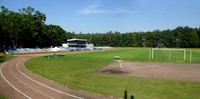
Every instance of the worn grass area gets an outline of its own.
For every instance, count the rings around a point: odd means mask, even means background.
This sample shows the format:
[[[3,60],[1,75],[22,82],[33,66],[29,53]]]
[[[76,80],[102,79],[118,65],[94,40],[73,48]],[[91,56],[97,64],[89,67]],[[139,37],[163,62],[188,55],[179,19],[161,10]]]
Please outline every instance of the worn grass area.
[[[149,61],[149,57],[148,55],[149,49],[144,49],[136,48],[138,49],[128,48],[120,48],[120,49],[100,51],[98,52],[89,52],[85,53],[67,54],[62,57],[58,57],[47,59],[42,57],[34,58],[26,62],[25,64],[28,69],[37,74],[54,81],[70,88],[82,90],[94,93],[97,93],[108,96],[113,96],[119,98],[123,98],[123,93],[126,89],[130,95],[131,94],[135,96],[135,98],[140,99],[200,99],[200,82],[183,81],[167,80],[149,78],[133,77],[116,76],[96,74],[96,71],[100,69],[113,62],[115,55],[119,55],[122,60],[129,61]],[[192,53],[196,54],[193,57],[193,62],[200,62],[200,50],[196,50]],[[176,62],[187,63],[190,61],[182,61],[182,58],[178,59],[171,62]],[[165,60],[161,59],[150,60],[152,61],[161,62],[168,62],[168,59]],[[160,52],[159,57],[164,55],[165,53]],[[179,52],[176,53],[179,54]]]

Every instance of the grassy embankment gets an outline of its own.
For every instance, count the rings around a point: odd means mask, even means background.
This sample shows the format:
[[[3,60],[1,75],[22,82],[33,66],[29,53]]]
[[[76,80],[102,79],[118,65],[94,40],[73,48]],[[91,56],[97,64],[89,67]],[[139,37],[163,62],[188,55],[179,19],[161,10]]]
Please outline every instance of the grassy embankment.
[[[200,82],[183,81],[171,80],[158,79],[137,77],[130,77],[107,75],[100,75],[95,72],[100,69],[113,62],[114,62],[114,56],[119,55],[122,60],[129,61],[135,61],[148,62],[149,60],[149,49],[144,49],[138,48],[136,49],[130,48],[119,49],[104,51],[83,53],[67,54],[65,56],[48,59],[42,57],[34,58],[26,62],[26,67],[34,73],[35,73],[49,79],[68,87],[75,89],[84,90],[89,92],[102,94],[102,95],[118,97],[118,98],[123,97],[123,92],[128,89],[129,95],[132,94],[138,99],[200,99]],[[171,52],[174,57],[171,57],[171,62],[180,63],[189,63],[189,49],[187,49],[187,54],[186,61],[183,60],[183,52],[179,51],[173,51]],[[152,62],[168,62],[168,52],[164,51],[155,52],[154,60],[150,60]],[[200,49],[192,49],[193,53],[192,62],[196,63],[200,61]]]
[[[0,63],[6,61],[6,60],[14,58],[15,57],[11,55],[7,55],[5,54],[0,52]]]

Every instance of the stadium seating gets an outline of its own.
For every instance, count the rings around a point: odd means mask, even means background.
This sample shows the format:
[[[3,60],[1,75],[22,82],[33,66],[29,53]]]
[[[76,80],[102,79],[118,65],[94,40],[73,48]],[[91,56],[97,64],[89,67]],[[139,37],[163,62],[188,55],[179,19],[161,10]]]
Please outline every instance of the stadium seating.
[[[18,48],[14,49],[10,48],[6,50],[8,53],[13,54],[28,53],[36,53],[49,52],[64,51],[77,51],[92,50],[100,50],[104,48],[108,48],[106,47],[99,47],[87,48],[83,48],[69,47],[56,47],[52,48],[50,47],[48,48]]]

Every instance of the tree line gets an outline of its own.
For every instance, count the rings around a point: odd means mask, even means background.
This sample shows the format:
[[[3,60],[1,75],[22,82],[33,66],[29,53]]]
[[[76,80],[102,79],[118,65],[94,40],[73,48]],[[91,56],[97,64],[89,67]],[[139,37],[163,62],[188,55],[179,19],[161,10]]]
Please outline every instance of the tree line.
[[[173,48],[177,47],[184,48],[199,48],[200,46],[200,27],[198,28],[191,28],[187,26],[183,27],[180,26],[175,29],[171,30],[170,29],[166,30],[161,30],[163,31],[158,30],[145,32],[131,32],[127,33],[113,32],[112,31],[105,33],[84,34],[80,34],[76,35],[80,38],[84,38],[89,40],[88,41],[97,45],[98,46],[103,46],[122,47],[168,47]]]
[[[50,24],[50,25],[45,24],[46,19],[46,15],[35,9],[29,6],[30,7],[19,9],[18,12],[11,11],[7,8],[1,5],[0,20],[0,48],[15,48],[19,47],[30,48],[41,47],[60,46],[68,40],[66,39],[76,38],[87,39],[88,43],[92,43],[96,46],[100,46],[123,47],[155,47],[159,46],[171,47],[194,48],[200,47],[200,28],[192,28],[187,26],[183,27],[180,26],[175,29],[171,30],[170,29],[161,31],[159,30],[144,32],[126,32],[128,33],[112,32],[112,31],[105,33],[82,33],[66,32],[63,28],[58,25],[54,25]]]

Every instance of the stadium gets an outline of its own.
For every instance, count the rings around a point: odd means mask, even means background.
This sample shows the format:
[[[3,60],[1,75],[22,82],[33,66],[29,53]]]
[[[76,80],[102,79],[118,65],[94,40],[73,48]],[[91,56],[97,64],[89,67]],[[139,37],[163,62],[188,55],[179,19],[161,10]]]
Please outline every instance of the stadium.
[[[200,99],[200,38],[199,15],[200,3],[198,0],[188,1],[161,1],[157,0],[153,1],[143,0],[127,0],[123,1],[119,0],[93,0],[75,1],[71,0],[61,1],[31,1],[27,0],[19,3],[16,1],[5,1],[1,1],[0,21],[0,99]]]

